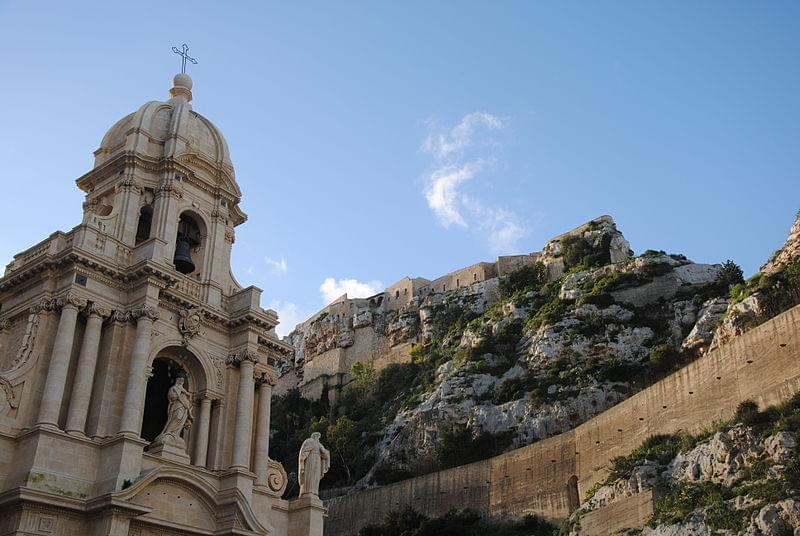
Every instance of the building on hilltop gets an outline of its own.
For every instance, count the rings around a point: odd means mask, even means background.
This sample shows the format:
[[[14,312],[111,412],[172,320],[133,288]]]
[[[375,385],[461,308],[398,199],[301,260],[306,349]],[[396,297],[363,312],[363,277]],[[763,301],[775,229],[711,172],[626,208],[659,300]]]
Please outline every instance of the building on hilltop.
[[[314,494],[290,502],[281,498],[287,483],[286,470],[268,457],[270,408],[276,363],[292,350],[275,336],[276,313],[260,308],[261,289],[241,286],[231,274],[230,259],[235,227],[247,220],[239,205],[241,194],[223,135],[209,120],[192,110],[192,81],[186,74],[177,74],[167,102],[150,101],[112,126],[103,139],[92,170],[76,181],[86,194],[82,223],[67,233],[59,232],[13,258],[0,282],[0,507],[0,534],[27,534],[133,536],[216,534],[295,536],[321,535],[324,509]]]

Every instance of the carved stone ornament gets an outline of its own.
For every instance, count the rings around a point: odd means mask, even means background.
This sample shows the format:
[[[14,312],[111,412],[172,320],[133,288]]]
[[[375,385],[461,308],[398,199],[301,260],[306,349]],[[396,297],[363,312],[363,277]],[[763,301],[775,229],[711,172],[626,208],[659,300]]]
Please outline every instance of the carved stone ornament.
[[[110,322],[121,323],[123,324],[128,322],[133,318],[129,312],[122,310],[114,310],[110,316]]]
[[[0,389],[5,394],[6,401],[11,408],[14,409],[18,407],[19,403],[13,390],[11,383],[4,377],[0,374]]]
[[[1,320],[0,321],[0,331],[4,331],[8,329],[9,328],[11,324],[9,320],[7,319],[3,319]]]
[[[271,387],[275,387],[276,381],[272,374],[268,372],[260,373],[256,378],[255,382],[257,387],[261,386],[263,384],[267,384]]]
[[[157,309],[151,306],[146,305],[138,307],[131,310],[130,314],[132,318],[138,321],[139,319],[144,317],[149,319],[155,321],[159,319],[160,315]]]
[[[99,305],[95,303],[90,303],[86,309],[86,314],[89,316],[98,316],[101,318],[107,318],[110,314],[110,310]]]
[[[57,303],[60,308],[72,307],[79,310],[85,308],[87,304],[87,300],[84,298],[72,292],[68,292],[63,296],[57,299]]]
[[[180,318],[178,322],[178,327],[183,339],[183,344],[187,345],[190,339],[201,333],[202,321],[202,309],[198,307],[198,308],[185,309],[180,311]]]
[[[256,365],[259,361],[259,356],[257,352],[247,349],[245,349],[235,354],[231,354],[228,358],[227,363],[230,365],[239,366],[244,361],[249,361]]]
[[[169,196],[182,197],[182,189],[179,181],[169,178],[165,178],[160,184],[157,190],[157,196]]]
[[[267,480],[268,488],[278,496],[282,496],[286,489],[288,482],[288,476],[282,464],[269,458]]]
[[[226,229],[224,234],[224,238],[227,243],[233,244],[235,241],[235,233],[233,229]]]

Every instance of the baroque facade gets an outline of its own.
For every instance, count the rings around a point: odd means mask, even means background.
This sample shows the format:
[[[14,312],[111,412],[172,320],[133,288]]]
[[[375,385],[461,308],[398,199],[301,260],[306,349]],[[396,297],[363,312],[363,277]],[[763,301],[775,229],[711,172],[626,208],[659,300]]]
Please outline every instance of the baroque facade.
[[[166,102],[150,101],[112,126],[95,153],[95,167],[76,182],[86,196],[82,223],[67,233],[59,232],[13,258],[0,282],[0,535],[182,536],[187,534],[321,536],[324,508],[314,493],[290,502],[281,498],[288,481],[284,467],[268,458],[270,404],[276,364],[292,351],[276,337],[277,314],[260,308],[260,288],[241,286],[230,273],[230,257],[235,228],[247,219],[239,207],[241,196],[224,137],[207,119],[192,110],[192,81],[186,74],[178,74]]]

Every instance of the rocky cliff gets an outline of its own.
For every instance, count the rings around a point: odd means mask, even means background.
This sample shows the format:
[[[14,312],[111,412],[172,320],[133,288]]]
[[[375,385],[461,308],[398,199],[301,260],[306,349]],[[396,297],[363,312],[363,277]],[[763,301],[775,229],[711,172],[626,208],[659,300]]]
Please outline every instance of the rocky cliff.
[[[697,264],[681,255],[649,250],[635,256],[612,219],[606,215],[549,241],[534,262],[502,277],[445,292],[420,296],[398,311],[383,311],[364,301],[364,310],[318,317],[293,334],[299,364],[309,356],[351,343],[346,334],[370,326],[377,344],[389,349],[398,344],[414,345],[408,360],[376,371],[366,362],[348,376],[354,379],[342,389],[334,404],[276,400],[276,449],[291,452],[291,438],[283,438],[279,427],[300,406],[310,428],[322,432],[345,470],[332,474],[326,485],[365,487],[479,459],[569,430],[681,366],[721,340],[720,332],[732,316],[732,288],[742,294],[752,287],[733,263]],[[781,265],[775,273],[785,274],[787,262],[781,255]],[[293,430],[299,436],[308,430]]]

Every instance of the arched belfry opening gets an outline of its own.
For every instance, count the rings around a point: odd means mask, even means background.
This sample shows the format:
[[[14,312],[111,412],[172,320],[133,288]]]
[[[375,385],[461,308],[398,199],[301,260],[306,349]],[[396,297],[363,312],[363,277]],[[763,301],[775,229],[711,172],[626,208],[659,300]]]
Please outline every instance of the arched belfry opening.
[[[201,218],[189,212],[184,212],[180,216],[178,225],[173,263],[178,271],[185,274],[198,274],[202,268],[205,233],[205,227]]]
[[[150,238],[153,214],[153,209],[151,205],[144,205],[140,211],[135,239],[135,245],[138,245]]]
[[[168,391],[175,384],[175,380],[180,376],[185,378],[186,388],[190,392],[194,390],[189,374],[180,364],[167,357],[157,357],[152,363],[152,374],[147,383],[141,433],[141,437],[149,442],[153,441],[161,432],[167,420],[169,402],[168,397]]]

